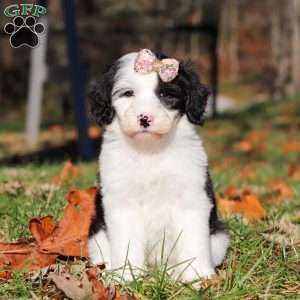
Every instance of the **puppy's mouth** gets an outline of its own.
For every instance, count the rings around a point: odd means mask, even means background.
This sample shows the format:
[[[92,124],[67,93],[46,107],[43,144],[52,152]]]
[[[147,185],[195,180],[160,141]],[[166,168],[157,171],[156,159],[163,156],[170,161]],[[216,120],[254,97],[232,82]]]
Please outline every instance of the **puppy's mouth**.
[[[144,130],[137,131],[133,133],[131,133],[128,135],[132,138],[148,137],[158,139],[162,138],[166,133],[155,132],[144,129]]]

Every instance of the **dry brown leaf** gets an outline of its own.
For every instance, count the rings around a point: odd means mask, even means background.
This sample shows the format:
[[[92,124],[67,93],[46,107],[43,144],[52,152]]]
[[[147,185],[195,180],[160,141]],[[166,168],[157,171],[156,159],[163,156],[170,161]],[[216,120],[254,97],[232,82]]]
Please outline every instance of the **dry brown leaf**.
[[[234,187],[230,187],[226,189],[224,194],[217,197],[217,201],[218,207],[221,212],[226,215],[230,215],[235,214],[241,215],[249,221],[253,221],[264,218],[266,215],[266,213],[255,193],[248,189],[245,189],[240,192],[238,192]]]
[[[29,197],[39,197],[46,196],[59,188],[54,184],[45,183],[43,184],[36,184],[29,186],[28,185],[25,189],[25,195]]]
[[[286,182],[282,180],[278,179],[279,180],[274,180],[271,182],[271,186],[272,190],[280,199],[281,200],[289,199],[294,197],[294,193]]]
[[[247,140],[254,142],[260,142],[266,138],[269,133],[270,132],[266,129],[262,129],[264,130],[253,130],[249,132],[247,136]]]
[[[41,298],[37,296],[34,292],[30,291],[30,293],[32,297],[32,299],[30,300],[41,300]]]
[[[296,141],[290,141],[292,142],[288,142],[282,145],[282,150],[284,154],[292,153],[296,153],[300,152],[300,142]]]
[[[1,280],[6,281],[8,281],[12,279],[13,277],[13,275],[11,271],[0,271],[0,282]]]
[[[224,195],[231,198],[238,197],[239,195],[238,189],[236,187],[232,186],[228,186],[224,191]]]
[[[137,300],[138,298],[131,296],[124,294],[126,295],[120,294],[117,290],[114,300]]]
[[[244,153],[253,152],[255,148],[253,144],[253,143],[250,142],[250,141],[244,140],[236,144],[235,145],[235,149],[241,152],[246,152]]]
[[[270,228],[269,233],[267,233],[263,234],[266,239],[270,241],[273,241],[284,246],[288,246],[300,244],[300,226],[294,224],[290,222],[289,217],[285,216],[283,217],[282,217],[277,226]]]
[[[295,212],[294,213],[292,219],[296,222],[300,222],[300,210],[299,210]]]
[[[44,253],[53,253],[68,256],[87,256],[87,243],[88,233],[92,217],[95,210],[95,201],[96,189],[95,187],[85,190],[81,190],[75,189],[69,192],[67,199],[69,203],[65,209],[61,220],[51,235],[40,243],[40,251]]]
[[[94,126],[90,126],[88,129],[88,134],[91,139],[95,139],[100,137],[102,134],[102,129],[99,127]],[[77,140],[78,138],[78,131],[75,129],[74,128],[71,132],[71,138]]]
[[[53,221],[53,217],[51,216],[44,216],[46,217],[38,218],[33,218],[30,220],[29,227],[31,233],[39,245],[43,240],[44,240],[51,235],[56,227],[56,226]]]
[[[72,182],[75,178],[79,176],[80,172],[80,170],[78,166],[73,165],[71,161],[66,161],[59,175],[53,177],[52,179],[52,183],[59,185]]]
[[[39,218],[33,218],[30,222],[29,227],[34,239],[22,242],[10,243],[0,243],[0,265],[6,268],[36,270],[54,263],[58,255],[71,256],[87,256],[87,242],[90,223],[95,210],[95,203],[96,187],[85,190],[73,190],[66,196],[69,203],[64,210],[64,214],[59,224],[55,225],[51,216]]]
[[[299,164],[294,162],[295,163],[291,163],[288,168],[288,176],[293,179],[295,180],[299,180],[300,178],[300,168]]]
[[[91,283],[93,292],[94,292],[95,299],[99,300],[114,299],[116,294],[115,289],[111,288],[108,288],[104,287],[103,283],[98,280],[97,277],[98,273],[98,269],[94,267],[87,270],[86,269],[86,274],[90,283]]]
[[[100,127],[91,126],[90,128],[89,126],[88,133],[89,137],[93,139],[100,137],[102,133],[102,131]]]
[[[263,142],[267,136],[268,132],[267,130],[254,130],[250,132],[249,132],[245,138],[241,141],[235,144],[234,148],[238,151],[246,153],[255,152],[259,152],[264,151],[265,147],[265,146]]]
[[[256,179],[257,174],[256,173],[256,168],[252,165],[247,165],[239,172],[239,176],[241,180],[252,180]]]
[[[81,280],[79,280],[74,277],[68,273],[64,273],[60,274],[50,273],[48,277],[48,278],[54,282],[58,289],[59,289],[64,292],[65,295],[69,298],[75,300],[80,300],[91,299],[95,300],[97,299],[93,294],[92,284],[89,281],[86,273],[83,273],[83,276]]]
[[[81,280],[78,279],[72,275],[68,272],[57,274],[53,272],[49,274],[49,277],[61,291],[63,291],[66,296],[71,299],[76,300],[90,299],[95,300],[132,300],[137,299],[128,295],[123,295],[118,292],[112,287],[105,287],[102,281],[98,279],[101,272],[100,268],[95,267],[89,268],[84,271]]]
[[[25,241],[27,242],[5,243],[0,243],[0,266],[8,270],[13,269],[26,269],[29,271],[35,270],[40,268],[54,263],[58,255],[48,254],[49,255],[44,254],[39,251],[35,242]]]
[[[19,181],[15,181],[9,181],[1,183],[0,184],[0,194],[5,194],[3,193],[12,194],[17,194],[18,191],[23,187],[21,183]]]

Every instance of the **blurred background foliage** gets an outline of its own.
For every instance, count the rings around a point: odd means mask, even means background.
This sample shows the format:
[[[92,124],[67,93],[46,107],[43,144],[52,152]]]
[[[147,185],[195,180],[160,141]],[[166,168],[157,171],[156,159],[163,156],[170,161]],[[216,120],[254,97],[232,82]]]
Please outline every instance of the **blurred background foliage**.
[[[205,27],[214,28],[213,34],[217,41],[219,92],[230,100],[230,106],[237,107],[263,101],[283,101],[288,97],[299,97],[300,77],[300,24],[300,0],[262,0],[155,0],[151,1],[141,0],[86,0],[76,2],[76,19],[78,32],[80,39],[80,49],[81,61],[87,69],[88,75],[86,81],[99,76],[104,67],[126,52],[147,48],[163,52],[181,59],[189,59],[193,61],[203,81],[210,83],[211,55],[210,36],[205,33]],[[64,20],[60,1],[48,1],[49,33],[47,59],[49,70],[55,69],[54,76],[50,76],[44,87],[43,99],[42,126],[68,122],[73,125],[73,104],[70,84],[66,77],[68,61],[66,49]],[[30,48],[26,47],[14,49],[10,46],[8,36],[2,31],[0,42],[0,97],[1,105],[0,116],[2,124],[6,121],[22,130],[25,116],[25,108],[28,91]],[[0,4],[1,12],[8,5],[16,2],[9,0],[3,0]],[[8,18],[1,16],[0,25],[2,29]],[[2,130],[6,130],[7,126],[2,125]]]

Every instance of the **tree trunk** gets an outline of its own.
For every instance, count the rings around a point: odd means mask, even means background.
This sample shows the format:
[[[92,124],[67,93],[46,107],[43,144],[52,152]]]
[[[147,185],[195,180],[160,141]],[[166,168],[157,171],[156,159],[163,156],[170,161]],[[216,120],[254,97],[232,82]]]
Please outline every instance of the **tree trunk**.
[[[231,79],[236,81],[238,79],[239,73],[239,65],[238,48],[238,44],[239,22],[238,17],[239,19],[239,13],[238,15],[239,9],[238,0],[230,0],[230,10],[229,14],[231,25],[231,30],[229,48],[229,56],[231,64]]]
[[[296,93],[296,91],[300,89],[300,1],[298,0],[294,0],[293,3],[293,54],[292,61],[293,71],[292,75],[293,79],[292,78],[293,84],[293,92]]]
[[[273,90],[272,95],[272,99],[276,101],[280,100],[285,97],[291,95],[291,89],[290,66],[289,61],[291,54],[291,36],[292,32],[291,23],[293,12],[292,2],[284,2],[280,0],[272,0],[270,3],[272,7],[271,23],[271,38],[272,56],[272,60],[274,71]]]
[[[227,0],[223,2],[221,13],[220,31],[219,50],[220,55],[225,53],[225,59],[229,61],[230,65],[230,78],[233,80],[237,80],[239,73],[239,58],[238,54],[239,44],[238,36],[239,30],[238,26],[239,26],[239,0]]]

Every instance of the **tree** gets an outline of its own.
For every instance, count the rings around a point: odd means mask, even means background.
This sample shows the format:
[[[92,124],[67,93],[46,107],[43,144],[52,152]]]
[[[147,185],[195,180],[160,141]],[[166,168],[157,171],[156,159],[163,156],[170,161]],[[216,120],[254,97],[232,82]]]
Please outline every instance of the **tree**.
[[[270,3],[272,13],[271,14],[271,37],[272,59],[272,63],[274,71],[273,86],[272,98],[276,101],[281,99],[292,94],[292,89],[291,66],[290,62],[292,45],[291,42],[292,33],[293,31],[292,24],[295,14],[293,10],[293,2],[289,1],[289,2],[278,0],[271,0]],[[295,0],[296,2],[299,0]]]
[[[300,89],[300,1],[298,0],[293,0],[293,16],[292,20],[293,26],[293,53],[292,58],[293,76],[292,74],[293,82],[293,91],[295,92]]]

